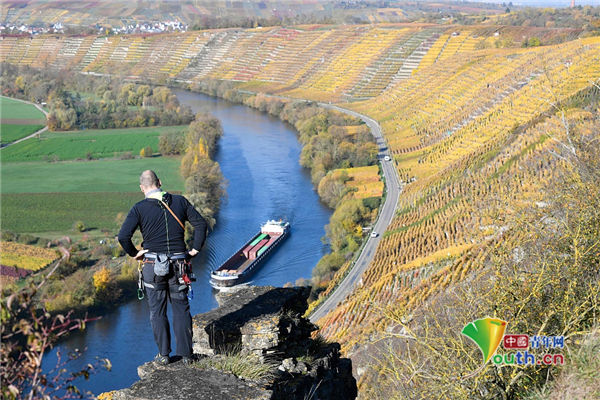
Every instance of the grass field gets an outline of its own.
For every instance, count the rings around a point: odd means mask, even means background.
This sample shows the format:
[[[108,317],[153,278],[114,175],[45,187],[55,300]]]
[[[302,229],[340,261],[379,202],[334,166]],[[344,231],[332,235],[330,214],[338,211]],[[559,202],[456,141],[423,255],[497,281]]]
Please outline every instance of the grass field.
[[[169,127],[153,127],[122,129],[94,130],[59,132],[46,132],[40,135],[40,139],[34,138],[14,145],[2,150],[2,162],[29,161],[40,161],[50,159],[67,160],[84,159],[90,156],[94,158],[105,158],[131,151],[133,155],[138,155],[141,149],[150,145],[154,151],[158,151],[158,136],[165,132],[184,132],[188,126],[171,126]]]
[[[46,119],[44,114],[32,105],[24,103],[20,101],[4,97],[0,97],[0,119],[10,118],[11,119],[37,119],[44,120]]]
[[[3,163],[1,172],[2,178],[1,186],[2,198],[4,202],[4,194],[15,193],[91,192],[130,192],[138,190],[139,174],[146,169],[153,169],[162,181],[166,190],[183,191],[183,181],[179,173],[180,158],[170,157],[152,157],[129,160],[102,160],[88,161],[40,162]]]
[[[69,235],[75,221],[83,221],[87,229],[107,229],[113,232],[117,232],[118,228],[115,218],[119,212],[127,213],[133,204],[143,199],[143,194],[139,192],[120,193],[108,192],[98,192],[94,193],[40,193],[2,194],[2,207],[1,211],[2,229],[15,232],[26,233],[62,232]]]
[[[360,167],[340,169],[334,170],[334,175],[338,175],[345,172],[350,179],[346,183],[347,187],[356,189],[356,191],[351,192],[349,196],[355,198],[360,198],[379,197],[383,195],[384,184],[381,180],[379,174],[379,166],[377,165]]]
[[[93,236],[103,236],[102,229],[115,234],[119,227],[115,221],[117,214],[127,212],[133,204],[144,198],[138,188],[139,174],[146,169],[154,169],[163,182],[165,190],[179,192],[184,190],[184,183],[179,173],[180,157],[152,157],[121,160],[113,156],[129,151],[136,156],[142,147],[150,146],[158,151],[158,136],[164,132],[184,132],[185,126],[76,131],[70,132],[45,132],[40,139],[31,139],[1,150],[2,163],[1,174],[1,211],[2,229],[22,233],[30,233],[43,237],[81,234],[72,230],[75,221],[84,221],[87,233]],[[56,158],[67,161],[50,162],[45,160]],[[101,160],[84,160],[90,155]]]
[[[2,124],[0,127],[0,143],[9,143],[27,136],[35,132],[44,127],[45,126],[40,124],[34,125],[8,124]]]

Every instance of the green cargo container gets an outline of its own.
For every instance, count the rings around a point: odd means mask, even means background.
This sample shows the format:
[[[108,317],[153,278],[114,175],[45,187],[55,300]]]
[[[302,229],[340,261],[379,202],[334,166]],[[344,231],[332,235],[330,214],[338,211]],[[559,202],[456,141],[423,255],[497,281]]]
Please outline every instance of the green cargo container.
[[[250,246],[254,246],[255,245],[265,238],[267,235],[268,234],[264,233],[260,235],[254,240],[254,241],[250,243]]]
[[[257,258],[259,256],[269,248],[271,246],[262,246],[264,247],[260,249],[257,254]]]

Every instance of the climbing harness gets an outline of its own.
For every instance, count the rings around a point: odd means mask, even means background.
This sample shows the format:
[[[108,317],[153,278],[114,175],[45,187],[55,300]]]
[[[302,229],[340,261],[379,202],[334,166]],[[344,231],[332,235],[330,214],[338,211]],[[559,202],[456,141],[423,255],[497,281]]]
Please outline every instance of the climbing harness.
[[[138,299],[143,300],[146,288],[156,289],[155,285],[144,280],[142,272],[142,266],[147,263],[154,264],[154,271],[156,276],[163,276],[167,274],[158,275],[156,269],[157,264],[166,262],[167,266],[172,265],[174,269],[173,271],[178,278],[177,281],[178,285],[174,286],[169,286],[169,291],[175,288],[177,292],[184,291],[187,287],[188,291],[187,296],[189,300],[193,300],[193,295],[192,282],[196,281],[196,277],[192,271],[192,264],[188,257],[187,253],[177,253],[170,255],[148,252],[144,254],[144,259],[139,261],[138,266]]]

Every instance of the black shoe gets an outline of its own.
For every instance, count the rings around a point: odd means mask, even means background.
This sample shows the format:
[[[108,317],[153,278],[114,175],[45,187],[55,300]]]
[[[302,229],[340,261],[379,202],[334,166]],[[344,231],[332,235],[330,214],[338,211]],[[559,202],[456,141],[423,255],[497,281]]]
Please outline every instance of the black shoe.
[[[159,352],[154,359],[154,362],[158,363],[156,364],[162,365],[164,366],[169,364],[170,360],[168,355],[161,355]]]

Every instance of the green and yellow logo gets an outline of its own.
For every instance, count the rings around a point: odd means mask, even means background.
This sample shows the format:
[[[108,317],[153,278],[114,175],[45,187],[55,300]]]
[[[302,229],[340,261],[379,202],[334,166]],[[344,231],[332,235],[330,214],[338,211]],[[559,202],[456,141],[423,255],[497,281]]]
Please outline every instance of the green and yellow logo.
[[[461,333],[473,340],[481,350],[485,364],[492,358],[501,342],[506,328],[507,322],[499,319],[487,317],[485,318],[476,320],[469,323],[463,329]]]

